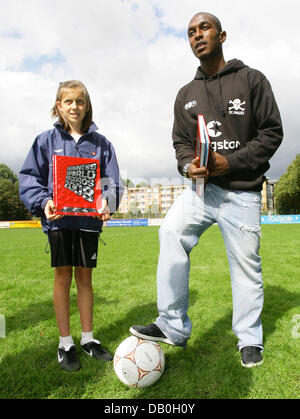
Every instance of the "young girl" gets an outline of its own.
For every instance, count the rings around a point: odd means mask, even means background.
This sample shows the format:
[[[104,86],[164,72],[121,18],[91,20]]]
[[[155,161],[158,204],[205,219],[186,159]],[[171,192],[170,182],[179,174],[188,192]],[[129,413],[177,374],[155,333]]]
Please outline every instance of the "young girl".
[[[122,185],[120,181],[118,164],[113,146],[105,137],[95,132],[98,128],[92,121],[92,107],[89,95],[84,85],[78,81],[67,81],[59,85],[55,104],[52,110],[52,116],[58,119],[53,129],[44,132],[36,138],[20,172],[19,180],[20,188],[20,198],[32,214],[41,217],[43,231],[48,234],[51,251],[51,265],[54,269],[54,305],[57,323],[60,334],[58,352],[58,360],[61,367],[69,372],[80,369],[80,364],[70,330],[70,287],[73,275],[73,266],[77,290],[77,300],[82,330],[81,347],[86,354],[98,360],[111,361],[112,357],[93,336],[93,304],[92,271],[97,262],[98,238],[102,228],[103,221],[109,219],[111,213],[116,211],[120,201]],[[56,210],[53,200],[53,174],[52,155],[58,155],[98,159],[100,163],[101,180],[105,179],[105,190],[102,190],[102,206],[99,210],[99,216],[68,216],[56,215]]]

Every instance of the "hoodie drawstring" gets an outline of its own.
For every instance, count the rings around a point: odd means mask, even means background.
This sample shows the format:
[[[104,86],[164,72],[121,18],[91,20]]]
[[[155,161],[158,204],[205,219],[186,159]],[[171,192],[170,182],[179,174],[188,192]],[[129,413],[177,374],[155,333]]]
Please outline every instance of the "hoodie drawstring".
[[[220,74],[218,76],[219,89],[220,95],[221,111],[221,113],[224,118],[226,117],[226,113],[223,99],[222,88]]]
[[[221,113],[224,118],[226,117],[225,105],[224,104],[222,92],[222,88],[220,75],[218,75],[218,81],[220,100],[220,109]],[[203,75],[204,79],[204,83],[205,89],[207,96],[209,105],[211,112],[214,117],[215,120],[217,120],[215,113],[215,109],[212,105],[210,98],[209,92],[207,84],[207,79],[204,73]]]

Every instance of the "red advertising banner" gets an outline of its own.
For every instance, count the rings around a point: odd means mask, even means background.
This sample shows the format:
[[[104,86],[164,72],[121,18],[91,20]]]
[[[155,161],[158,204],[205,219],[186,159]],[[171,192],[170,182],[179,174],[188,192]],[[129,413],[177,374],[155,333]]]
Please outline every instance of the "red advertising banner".
[[[54,203],[57,209],[57,214],[79,216],[91,216],[98,214],[97,209],[101,207],[101,193],[100,170],[99,161],[95,159],[60,156],[55,155],[53,158],[53,177],[54,199]]]

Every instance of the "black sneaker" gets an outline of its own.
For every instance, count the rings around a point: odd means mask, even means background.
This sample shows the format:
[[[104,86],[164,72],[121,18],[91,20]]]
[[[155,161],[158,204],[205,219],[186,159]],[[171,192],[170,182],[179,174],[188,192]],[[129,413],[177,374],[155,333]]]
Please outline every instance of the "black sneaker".
[[[241,362],[243,366],[243,367],[250,368],[261,365],[263,362],[263,360],[260,348],[255,346],[247,346],[241,349]]]
[[[113,356],[107,351],[103,348],[99,341],[98,342],[95,338],[89,342],[81,346],[84,352],[91,357],[96,359],[99,360],[107,361],[111,361],[113,360]]]
[[[81,366],[76,352],[76,348],[74,344],[69,348],[70,349],[66,351],[64,347],[59,347],[58,350],[58,361],[62,369],[71,372],[79,370]]]
[[[135,325],[130,328],[130,333],[135,336],[142,339],[154,341],[158,342],[162,342],[168,344],[176,346],[181,346],[185,347],[186,345],[186,341],[182,344],[176,344],[171,341],[160,329],[155,323],[150,323],[149,325],[143,326],[139,326]]]

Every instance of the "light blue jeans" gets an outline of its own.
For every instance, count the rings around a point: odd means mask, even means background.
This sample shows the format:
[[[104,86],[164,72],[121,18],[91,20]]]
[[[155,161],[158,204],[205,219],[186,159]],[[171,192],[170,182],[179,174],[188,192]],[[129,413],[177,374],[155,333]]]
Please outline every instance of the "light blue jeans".
[[[261,263],[261,259],[259,255],[261,229],[260,224],[261,192],[230,191],[209,183],[200,197],[191,188],[187,188],[173,204],[165,218],[159,232],[160,244],[160,252],[157,270],[157,303],[159,316],[155,322],[168,338],[178,345],[184,344],[191,334],[192,324],[188,316],[189,290],[190,252],[197,244],[200,237],[212,224],[217,223],[223,236],[230,268],[233,304],[232,328],[238,339],[238,346],[239,350],[248,345],[254,345],[263,349],[263,335],[261,317],[264,296]]]

